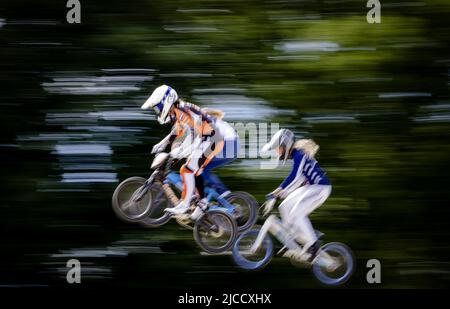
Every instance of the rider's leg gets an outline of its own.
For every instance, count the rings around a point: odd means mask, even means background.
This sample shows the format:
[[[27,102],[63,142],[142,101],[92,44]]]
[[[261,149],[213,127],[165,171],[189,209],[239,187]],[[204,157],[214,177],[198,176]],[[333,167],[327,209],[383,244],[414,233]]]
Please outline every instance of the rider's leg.
[[[197,206],[191,216],[191,219],[195,219],[200,217],[207,208],[208,204],[208,201],[204,193],[204,181],[200,174],[199,176],[195,176],[197,190],[199,194],[200,201],[197,202]]]
[[[297,203],[297,201],[302,199],[303,197],[307,192],[307,188],[304,186],[295,190],[289,194],[288,195],[280,205],[279,208],[280,213],[283,224],[288,230],[292,231],[295,227],[295,223],[292,219],[292,211],[295,207]]]
[[[176,207],[172,208],[168,208],[164,210],[173,214],[181,214],[186,212],[189,208],[191,199],[195,189],[195,180],[194,171],[188,166],[188,162],[182,166],[180,170],[180,174],[182,178],[183,184],[182,200],[180,202]]]
[[[198,193],[200,199],[204,198],[204,188],[205,186],[203,177],[199,176],[195,176],[195,183]]]
[[[304,245],[304,249],[306,250],[313,244],[318,240],[317,236],[314,229],[308,216],[299,216],[294,219],[296,223],[296,227],[298,228],[296,231],[296,239],[301,243]]]
[[[306,194],[303,194],[297,201],[295,205],[290,212],[289,217],[290,224],[295,227],[296,239],[304,245],[302,251],[306,252],[309,248],[315,244],[318,238],[314,229],[308,217],[309,214],[322,205],[331,193],[331,186],[317,185],[306,185]]]
[[[206,185],[213,187],[221,196],[229,192],[227,188],[219,178],[214,174],[212,172],[213,169],[224,166],[235,160],[237,157],[237,150],[238,144],[237,140],[225,140],[224,145],[222,151],[217,154],[211,161],[208,165],[203,168],[202,176],[205,181]]]
[[[196,177],[201,176],[203,170],[222,149],[223,147],[223,142],[224,141],[220,140],[216,142],[211,142],[207,141],[203,143],[200,147],[201,155],[199,160],[197,161],[199,166],[196,171],[195,174]],[[206,210],[208,202],[207,202],[206,198],[202,198],[198,204],[196,208],[190,217],[194,220],[200,217],[204,210]]]
[[[211,187],[215,189],[219,194],[223,194],[229,190],[227,188],[219,178],[219,177],[212,173],[212,169],[223,166],[231,162],[233,160],[231,159],[222,159],[214,158],[203,170],[201,176],[204,180],[206,185]]]
[[[301,187],[288,194],[284,201],[280,204],[279,208],[280,215],[285,229],[289,234],[289,240],[296,244],[294,247],[291,243],[291,246],[285,245],[288,249],[283,255],[288,257],[297,254],[301,253],[301,248],[295,241],[298,237],[298,231],[292,221],[291,214],[292,211],[295,206],[298,199],[301,199],[302,196],[306,194],[306,189],[303,187]]]
[[[182,199],[179,204],[175,207],[166,209],[166,211],[175,214],[182,214],[186,212],[189,208],[195,189],[195,173],[198,172],[199,168],[203,155],[201,146],[193,151],[191,155],[188,159],[186,163],[181,167],[180,172],[183,184],[183,188]]]

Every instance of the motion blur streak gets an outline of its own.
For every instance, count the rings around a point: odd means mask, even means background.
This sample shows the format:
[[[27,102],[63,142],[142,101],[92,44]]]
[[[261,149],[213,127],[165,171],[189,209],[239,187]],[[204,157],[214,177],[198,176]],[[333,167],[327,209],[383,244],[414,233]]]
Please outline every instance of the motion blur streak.
[[[229,257],[200,255],[190,233],[174,223],[152,231],[119,221],[111,211],[111,195],[118,182],[130,176],[149,177],[150,147],[169,132],[169,127],[157,125],[154,113],[139,109],[153,89],[164,83],[173,86],[184,99],[200,105],[223,109],[229,122],[268,122],[292,129],[298,137],[313,138],[321,147],[318,158],[333,185],[332,197],[311,217],[314,226],[326,234],[325,241],[341,240],[354,248],[358,268],[347,287],[367,287],[365,266],[368,259],[379,259],[382,266],[382,288],[450,287],[449,207],[450,101],[449,2],[441,0],[417,1],[382,1],[381,24],[368,24],[366,2],[358,0],[336,1],[247,0],[217,1],[188,0],[82,1],[81,24],[67,24],[65,1],[36,0],[2,0],[0,4],[0,157],[2,161],[0,207],[2,233],[0,265],[0,286],[42,286],[66,284],[66,261],[72,257],[80,259],[84,276],[81,285],[169,287],[191,287],[207,285],[222,287],[319,287],[308,271],[295,270],[285,261],[275,259],[265,271],[252,274],[238,272]],[[216,172],[231,189],[249,191],[260,201],[281,182],[289,168],[261,170],[258,158],[243,158]]]

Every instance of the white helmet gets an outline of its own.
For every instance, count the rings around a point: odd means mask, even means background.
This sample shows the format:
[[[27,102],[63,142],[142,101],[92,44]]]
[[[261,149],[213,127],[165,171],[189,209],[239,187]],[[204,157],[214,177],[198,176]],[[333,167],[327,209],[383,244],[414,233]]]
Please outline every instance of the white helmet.
[[[267,143],[262,147],[261,152],[266,152],[276,148],[277,147],[284,147],[285,153],[284,151],[284,156],[283,160],[286,161],[290,152],[291,149],[294,143],[294,133],[290,130],[286,129],[282,129],[275,133],[269,142]]]
[[[141,107],[141,109],[148,109],[150,106],[154,109],[158,116],[157,120],[160,124],[164,124],[170,122],[169,111],[173,104],[178,100],[178,96],[176,91],[171,87],[166,85],[162,85],[154,90],[150,97],[146,101]]]

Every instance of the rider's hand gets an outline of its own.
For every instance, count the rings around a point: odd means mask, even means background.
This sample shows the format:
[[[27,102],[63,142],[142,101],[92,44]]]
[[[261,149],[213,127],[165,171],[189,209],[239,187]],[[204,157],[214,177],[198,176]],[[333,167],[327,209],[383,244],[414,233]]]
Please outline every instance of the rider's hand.
[[[271,198],[267,200],[266,201],[262,206],[263,208],[264,206],[263,212],[263,216],[267,216],[273,208],[274,204],[275,206],[276,198]]]
[[[158,153],[162,152],[166,148],[168,143],[165,141],[163,141],[153,146],[151,153],[154,154],[154,153]]]
[[[267,200],[277,198],[283,193],[283,189],[280,187],[279,187],[270,193],[266,195],[266,198]]]

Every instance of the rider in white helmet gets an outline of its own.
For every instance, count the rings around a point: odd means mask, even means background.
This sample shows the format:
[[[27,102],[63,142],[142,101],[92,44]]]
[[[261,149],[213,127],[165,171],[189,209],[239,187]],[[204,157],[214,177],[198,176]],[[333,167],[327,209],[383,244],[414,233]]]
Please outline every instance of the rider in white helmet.
[[[292,229],[296,240],[303,245],[302,254],[306,253],[310,254],[310,261],[314,258],[318,249],[318,238],[314,230],[308,217],[313,211],[322,205],[329,196],[331,192],[331,184],[323,171],[314,157],[320,147],[313,140],[307,139],[301,139],[296,142],[293,132],[286,129],[282,129],[276,133],[268,143],[264,145],[261,151],[265,152],[271,150],[275,150],[278,154],[279,159],[286,160],[292,158],[294,163],[291,171],[287,178],[282,182],[278,188],[266,196],[268,201],[264,210],[266,215],[271,210],[274,204],[274,199],[281,198],[284,200],[279,207],[280,214],[283,221],[284,225]],[[293,250],[288,250],[285,254],[297,254],[297,252],[288,252]]]
[[[178,96],[174,89],[166,85],[162,85],[154,90],[154,91],[141,108],[146,109],[152,107],[158,115],[158,123],[163,124],[174,122],[174,128],[171,133],[153,148],[152,152],[158,152],[164,149],[179,136],[183,134],[187,131],[192,138],[193,142],[188,149],[189,155],[185,164],[181,167],[180,172],[183,183],[182,201],[176,207],[166,209],[169,213],[178,214],[185,213],[189,208],[192,197],[195,190],[195,180],[217,155],[222,152],[224,145],[224,138],[221,127],[218,124],[216,118],[211,116],[196,105],[182,101]],[[200,215],[206,206],[206,199],[202,199],[201,207],[197,207],[191,216],[195,219]],[[186,149],[180,149],[183,147],[179,147],[171,152],[171,156],[181,158],[180,150],[185,153]]]

